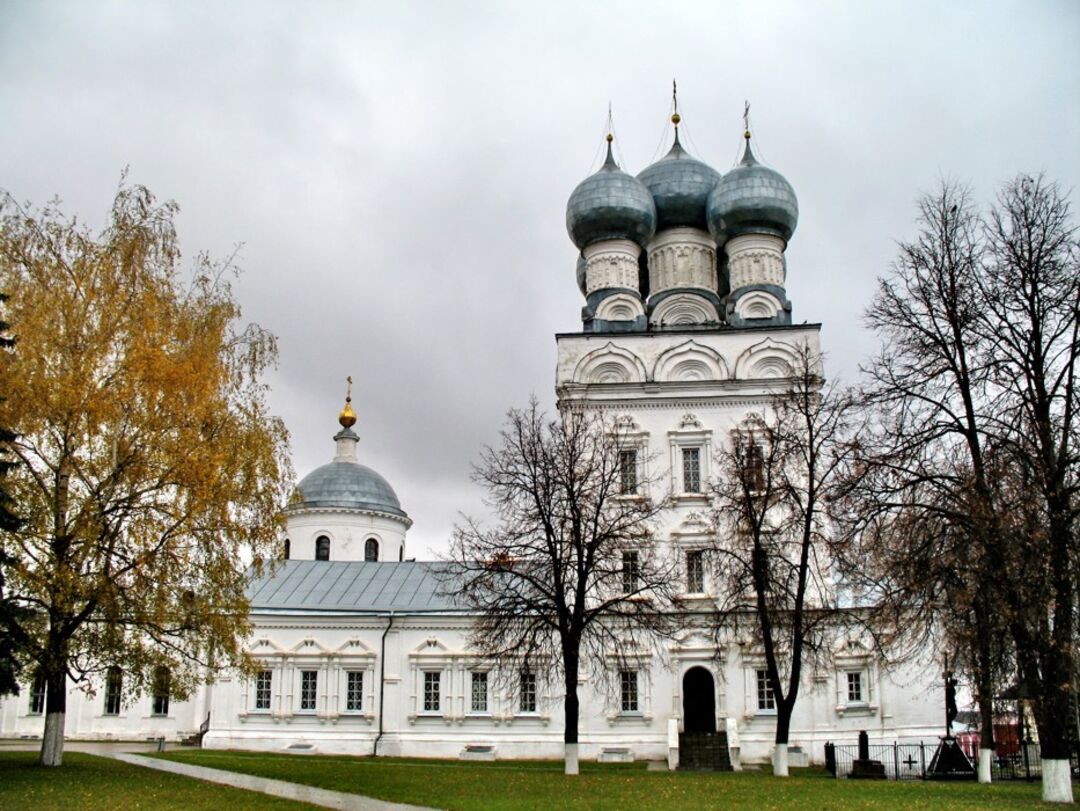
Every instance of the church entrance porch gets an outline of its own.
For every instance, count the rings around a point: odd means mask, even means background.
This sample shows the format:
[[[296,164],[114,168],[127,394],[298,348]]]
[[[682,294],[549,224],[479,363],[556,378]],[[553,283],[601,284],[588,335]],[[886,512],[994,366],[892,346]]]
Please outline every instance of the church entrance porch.
[[[716,725],[715,685],[712,674],[705,667],[697,666],[689,669],[683,676],[683,731],[679,737],[679,769],[686,770],[728,771],[732,769],[728,748],[726,731],[717,732]]]

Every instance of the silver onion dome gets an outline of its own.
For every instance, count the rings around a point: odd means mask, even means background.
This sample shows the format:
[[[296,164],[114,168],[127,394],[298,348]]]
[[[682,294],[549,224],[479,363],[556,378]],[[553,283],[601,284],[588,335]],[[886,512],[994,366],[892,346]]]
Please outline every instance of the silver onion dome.
[[[684,226],[706,229],[706,204],[709,195],[720,179],[720,174],[710,166],[690,156],[681,146],[676,126],[674,143],[667,155],[638,174],[638,178],[648,189],[655,203],[658,221],[657,230],[671,227]]]
[[[640,181],[620,169],[613,159],[610,135],[606,159],[601,169],[581,182],[573,191],[567,203],[566,222],[569,235],[579,250],[599,241],[611,239],[629,239],[642,246],[646,245],[656,231],[656,210],[649,192]]]
[[[723,176],[708,198],[707,206],[708,228],[720,245],[732,237],[749,233],[763,233],[776,235],[788,242],[796,227],[798,219],[798,202],[792,186],[779,172],[758,163],[752,151],[747,132],[744,156],[739,165]]]

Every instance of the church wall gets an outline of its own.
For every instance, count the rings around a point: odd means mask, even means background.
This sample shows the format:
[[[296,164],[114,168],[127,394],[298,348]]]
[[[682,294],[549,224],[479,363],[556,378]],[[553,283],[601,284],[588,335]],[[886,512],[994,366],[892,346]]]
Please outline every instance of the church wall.
[[[494,746],[497,758],[558,758],[563,754],[562,684],[539,682],[536,712],[520,712],[520,698],[494,673],[489,674],[488,713],[471,713],[470,672],[486,668],[467,647],[468,618],[444,615],[395,617],[387,633],[387,617],[309,616],[273,617],[256,615],[251,649],[274,672],[271,708],[256,712],[252,684],[225,678],[216,687],[211,729],[203,744],[210,748],[240,748],[279,751],[299,745],[318,752],[371,755],[380,729],[378,691],[382,637],[386,631],[385,703],[379,755],[457,758],[467,746]],[[580,730],[582,758],[594,758],[606,747],[628,747],[637,759],[663,759],[666,755],[668,718],[683,720],[682,678],[689,669],[702,666],[714,675],[717,723],[721,729],[727,716],[736,718],[744,756],[748,761],[768,758],[775,732],[774,716],[758,710],[754,667],[760,663],[733,641],[718,653],[707,633],[687,631],[639,661],[638,712],[621,713],[618,678],[607,681],[585,673],[579,685],[582,708]],[[865,648],[843,649],[828,666],[808,674],[792,725],[792,743],[802,745],[817,763],[822,760],[825,740],[851,741],[865,728],[873,740],[936,740],[937,729],[927,722],[941,702],[940,689],[925,689],[920,663],[911,663],[889,674]],[[865,705],[842,707],[838,699],[847,669],[865,669],[868,690]],[[344,671],[364,671],[363,707],[355,712],[344,709]],[[301,711],[299,672],[306,669],[319,672],[315,709]],[[439,710],[424,710],[424,672],[439,673]]]
[[[135,696],[122,692],[122,705],[116,715],[105,713],[105,692],[103,682],[99,679],[91,682],[93,696],[69,680],[65,729],[65,734],[68,739],[117,740],[140,740],[162,737],[169,741],[177,741],[196,731],[202,720],[198,713],[207,688],[199,688],[190,700],[183,701],[170,697],[168,714],[154,716],[151,696]],[[25,684],[18,695],[0,697],[0,737],[40,738],[44,728],[44,714],[32,712],[30,684]]]

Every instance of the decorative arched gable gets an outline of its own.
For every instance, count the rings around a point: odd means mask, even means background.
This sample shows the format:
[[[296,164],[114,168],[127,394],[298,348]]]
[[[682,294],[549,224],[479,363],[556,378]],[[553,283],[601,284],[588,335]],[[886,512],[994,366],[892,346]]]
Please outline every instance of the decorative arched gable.
[[[658,382],[681,381],[698,381],[703,380],[716,381],[728,379],[729,373],[726,361],[714,350],[691,339],[664,352],[659,358],[654,366],[653,379]]]
[[[617,346],[612,342],[608,342],[605,346],[587,354],[577,364],[573,377],[574,382],[584,384],[639,383],[646,381],[646,369],[638,357],[624,348]]]
[[[717,323],[719,318],[716,308],[711,302],[700,296],[689,293],[679,293],[668,296],[658,303],[651,314],[650,321],[653,325],[664,326],[677,326],[710,323]]]
[[[610,321],[632,321],[639,316],[644,314],[644,308],[639,298],[623,293],[619,293],[604,298],[597,306],[594,314],[594,318]]]
[[[736,379],[781,379],[791,377],[798,365],[798,353],[795,347],[790,344],[767,338],[742,352],[736,363],[735,375]]]

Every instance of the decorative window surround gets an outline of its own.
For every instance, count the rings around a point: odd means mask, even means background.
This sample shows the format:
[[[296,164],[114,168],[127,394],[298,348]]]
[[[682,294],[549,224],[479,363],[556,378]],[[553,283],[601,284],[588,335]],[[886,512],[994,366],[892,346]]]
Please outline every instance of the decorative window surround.
[[[350,638],[336,650],[328,650],[313,638],[304,639],[290,650],[281,649],[265,636],[253,641],[248,649],[271,675],[270,706],[265,708],[256,707],[257,678],[242,682],[240,722],[257,721],[269,719],[276,723],[338,723],[343,720],[370,724],[375,718],[371,698],[375,683],[374,672],[377,655],[358,638]],[[358,711],[346,710],[349,671],[362,673],[365,691],[362,709]],[[318,672],[315,710],[300,710],[302,671],[306,670]]]
[[[646,484],[648,480],[648,432],[643,431],[631,415],[624,414],[617,417],[614,421],[613,431],[620,453],[631,451],[635,453],[635,473],[636,481],[634,489],[630,492],[621,492],[618,498],[637,499],[643,498],[647,495]],[[620,455],[620,466],[623,461]]]
[[[836,705],[835,710],[838,717],[861,715],[872,716],[878,714],[880,708],[877,697],[877,668],[872,649],[858,641],[850,639],[840,644],[834,652]],[[861,700],[852,700],[849,695],[849,674],[857,675],[861,689]]]
[[[638,652],[624,652],[620,654],[609,654],[607,658],[607,667],[611,676],[611,687],[606,702],[606,718],[609,726],[626,724],[651,725],[653,718],[652,684],[650,676],[653,664],[651,653],[639,650]],[[636,675],[637,703],[637,710],[623,710],[622,676],[623,672],[632,672]]]
[[[683,719],[682,692],[682,679],[686,672],[696,666],[703,667],[713,675],[717,716],[721,719],[728,715],[725,673],[727,661],[726,652],[717,648],[716,644],[703,632],[695,631],[676,638],[675,643],[668,649],[672,668],[677,677],[673,681],[671,717],[679,720],[681,726]]]
[[[744,645],[741,656],[743,676],[744,708],[744,717],[748,720],[759,718],[771,719],[776,717],[776,709],[759,709],[758,682],[758,671],[763,671],[767,669],[764,653],[760,647],[748,649]],[[780,678],[784,678],[783,672]],[[774,698],[774,703],[778,699]]]
[[[672,478],[672,491],[679,503],[705,505],[711,501],[707,493],[711,474],[712,440],[712,431],[704,428],[701,422],[693,413],[687,412],[681,419],[678,428],[668,432]],[[699,484],[700,493],[687,491],[684,479],[683,449],[698,448]]]

